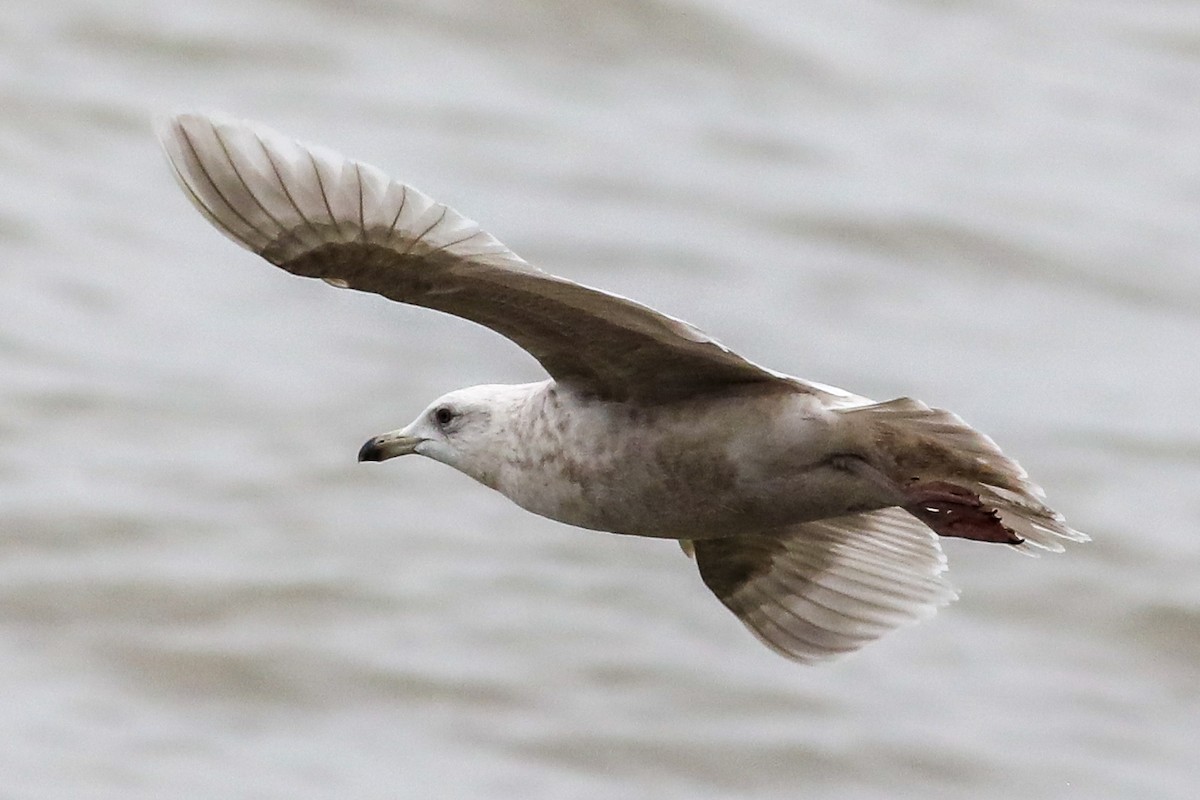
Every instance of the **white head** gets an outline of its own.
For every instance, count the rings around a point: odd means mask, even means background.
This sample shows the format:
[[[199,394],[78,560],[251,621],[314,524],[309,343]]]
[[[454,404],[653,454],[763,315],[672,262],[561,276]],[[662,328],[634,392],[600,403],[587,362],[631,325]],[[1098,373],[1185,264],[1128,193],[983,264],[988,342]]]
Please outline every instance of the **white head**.
[[[379,435],[367,441],[359,451],[358,461],[382,461],[398,456],[415,453],[446,464],[489,486],[494,486],[496,474],[508,449],[508,438],[514,435],[511,425],[516,412],[541,384],[518,385],[481,385],[453,391],[435,400],[411,423],[404,428]]]

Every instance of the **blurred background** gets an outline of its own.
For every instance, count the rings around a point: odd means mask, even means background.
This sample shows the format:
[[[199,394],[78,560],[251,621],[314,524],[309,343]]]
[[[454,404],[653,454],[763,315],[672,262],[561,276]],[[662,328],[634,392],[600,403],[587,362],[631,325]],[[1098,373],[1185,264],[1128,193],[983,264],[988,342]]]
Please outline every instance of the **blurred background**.
[[[1199,785],[1197,671],[1200,660],[1200,364],[1200,14],[1174,0],[662,0],[573,3],[562,0],[210,0],[7,0],[0,32],[0,798],[1194,798]],[[978,543],[946,543],[961,600],[930,621],[828,666],[806,669],[768,653],[715,601],[675,544],[587,533],[533,517],[443,466],[419,459],[360,466],[354,456],[364,439],[407,422],[437,394],[468,384],[538,379],[538,365],[509,343],[468,323],[288,276],[226,242],[184,201],[151,134],[152,116],[186,108],[227,110],[375,164],[465,212],[536,265],[683,316],[761,364],[879,398],[908,394],[956,410],[1018,457],[1091,544],[1037,560]]]

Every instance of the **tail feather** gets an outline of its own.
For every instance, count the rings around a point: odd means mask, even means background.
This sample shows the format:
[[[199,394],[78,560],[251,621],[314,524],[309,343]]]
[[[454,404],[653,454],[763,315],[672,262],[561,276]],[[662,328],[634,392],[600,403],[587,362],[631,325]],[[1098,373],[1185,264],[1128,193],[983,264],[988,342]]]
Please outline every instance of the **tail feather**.
[[[910,510],[941,534],[997,541],[994,537],[939,530],[938,519],[964,523],[968,530],[998,521],[1009,537],[1001,539],[1033,555],[1039,550],[1061,553],[1064,541],[1087,542],[1090,537],[1068,526],[1063,516],[1048,506],[1044,490],[1030,480],[1024,468],[1003,453],[992,439],[977,431],[952,412],[930,407],[908,397],[890,401],[846,410],[845,414],[867,419],[871,446],[887,478],[913,501]],[[965,502],[946,501],[946,487]],[[926,503],[925,498],[937,495],[938,502]]]

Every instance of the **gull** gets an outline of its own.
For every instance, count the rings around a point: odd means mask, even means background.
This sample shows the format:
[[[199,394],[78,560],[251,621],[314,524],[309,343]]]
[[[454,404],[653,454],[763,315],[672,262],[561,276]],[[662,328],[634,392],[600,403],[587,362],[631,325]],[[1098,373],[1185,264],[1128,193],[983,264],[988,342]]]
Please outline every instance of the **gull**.
[[[939,536],[1006,545],[1027,552],[1064,550],[1063,542],[1088,540],[1046,504],[1044,492],[989,438],[948,412],[907,397],[881,402],[761,367],[733,352],[694,326],[631,300],[535,269],[466,217],[374,167],[286,137],[264,126],[222,115],[185,113],[160,121],[157,132],[179,185],[207,221],[235,242],[288,272],[464,318],[494,330],[534,356],[550,378],[520,385],[483,385],[452,391],[429,404],[409,425],[367,440],[357,459],[377,462],[412,453],[446,464],[538,515],[585,529],[676,540],[695,561],[703,582],[761,642],[787,658],[808,664],[851,652],[897,628],[928,617],[958,595],[947,581]]]

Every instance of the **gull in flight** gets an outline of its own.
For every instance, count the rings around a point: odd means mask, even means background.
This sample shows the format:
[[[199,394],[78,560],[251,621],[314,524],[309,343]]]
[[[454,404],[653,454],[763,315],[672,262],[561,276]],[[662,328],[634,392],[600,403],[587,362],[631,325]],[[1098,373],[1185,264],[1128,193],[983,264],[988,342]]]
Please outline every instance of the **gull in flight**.
[[[927,617],[957,596],[943,576],[947,564],[937,537],[957,537],[1033,551],[1062,551],[1064,541],[1087,541],[1046,504],[1043,491],[988,438],[951,413],[908,398],[880,402],[766,369],[737,355],[695,327],[636,302],[544,272],[527,263],[469,219],[376,168],[290,139],[260,125],[217,115],[182,114],[161,122],[158,133],[175,176],[193,205],[225,236],[288,272],[455,315],[490,328],[531,353],[550,378],[529,384],[473,386],[440,396],[404,428],[373,437],[360,448],[359,461],[380,461],[414,453],[447,464],[536,514],[586,529],[677,540],[696,563],[703,583],[768,647],[793,660],[813,663],[855,650],[898,627]]]

